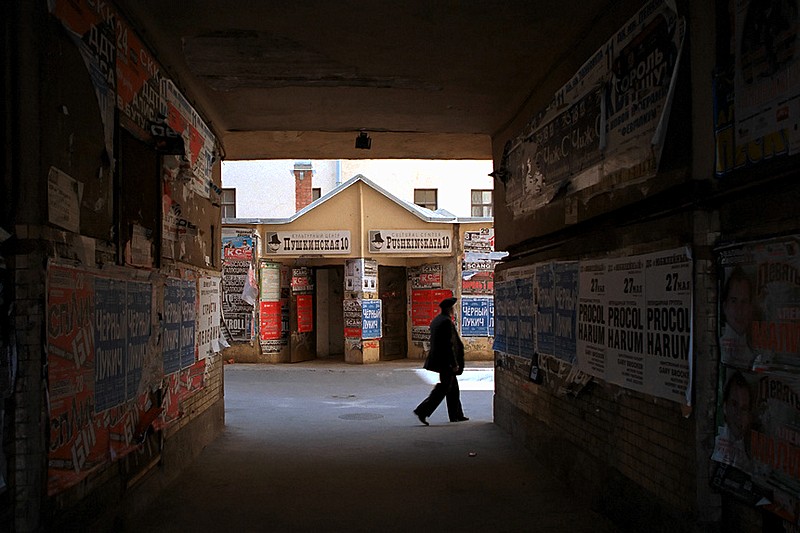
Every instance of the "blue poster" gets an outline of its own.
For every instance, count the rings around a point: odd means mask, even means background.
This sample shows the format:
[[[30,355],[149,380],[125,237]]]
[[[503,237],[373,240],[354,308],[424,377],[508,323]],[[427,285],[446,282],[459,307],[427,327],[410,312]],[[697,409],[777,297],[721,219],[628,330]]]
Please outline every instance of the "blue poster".
[[[505,353],[507,349],[506,322],[505,317],[507,290],[508,282],[496,282],[494,298],[495,303],[494,324],[494,333],[493,350]]]
[[[494,315],[494,311],[495,307],[494,302],[494,298],[491,297],[487,298],[488,316],[488,335],[493,338],[495,334],[494,319],[495,321]]]
[[[537,347],[538,354],[555,355],[554,320],[555,299],[554,296],[554,276],[551,262],[546,264],[537,265],[536,270],[536,276],[538,293],[536,303],[537,321],[536,323]]]
[[[126,386],[126,401],[136,398],[146,355],[151,332],[151,316],[152,288],[150,283],[138,282],[127,282],[127,307],[126,311],[127,335],[127,348],[125,352]]]
[[[195,334],[196,312],[196,281],[184,281],[181,286],[182,315],[180,332],[180,365],[181,369],[190,367],[195,361]]]
[[[179,371],[181,366],[181,335],[182,315],[181,284],[180,280],[168,279],[165,285],[164,294],[164,307],[163,330],[162,348],[164,371],[165,375]]]
[[[576,312],[578,296],[578,289],[579,267],[578,262],[568,262],[564,263],[554,263],[553,268],[555,293],[554,322],[555,356],[560,359],[574,364],[576,360]]]
[[[461,308],[461,336],[485,337],[489,336],[489,313],[491,298],[483,297],[463,297]]]
[[[517,279],[518,311],[518,325],[519,355],[528,358],[532,358],[535,351],[534,322],[534,311],[533,282],[532,278]]]
[[[125,281],[96,277],[94,281],[95,300],[94,317],[95,373],[94,383],[95,393],[95,411],[100,412],[119,405],[125,401],[125,366],[124,362],[125,340]]]
[[[382,334],[382,301],[379,299],[365,299],[361,301],[362,305],[362,339],[374,339],[381,338]]]
[[[519,306],[519,296],[517,284],[517,279],[507,281],[505,302],[506,302],[505,316],[506,338],[506,352],[510,355],[519,355],[519,318],[518,314]]]

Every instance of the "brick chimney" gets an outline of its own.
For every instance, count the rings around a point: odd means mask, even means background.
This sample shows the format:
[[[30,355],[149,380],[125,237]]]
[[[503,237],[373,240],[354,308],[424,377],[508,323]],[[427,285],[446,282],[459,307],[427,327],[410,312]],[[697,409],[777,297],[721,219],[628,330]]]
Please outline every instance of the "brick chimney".
[[[313,202],[312,201],[312,184],[313,170],[311,161],[295,161],[293,171],[295,182],[296,212]]]

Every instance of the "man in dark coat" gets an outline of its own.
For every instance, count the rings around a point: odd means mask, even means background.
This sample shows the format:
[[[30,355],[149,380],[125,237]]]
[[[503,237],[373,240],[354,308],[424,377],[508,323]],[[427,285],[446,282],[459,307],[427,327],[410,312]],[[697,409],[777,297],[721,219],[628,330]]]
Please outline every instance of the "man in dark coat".
[[[454,305],[458,299],[450,297],[440,302],[441,313],[434,318],[430,326],[430,351],[423,366],[427,370],[439,373],[440,379],[430,394],[413,412],[424,425],[429,425],[426,419],[434,412],[441,402],[445,398],[449,418],[451,422],[457,422],[469,420],[464,415],[460,399],[460,393],[457,378],[463,371],[464,363],[464,346],[453,321],[454,313]]]

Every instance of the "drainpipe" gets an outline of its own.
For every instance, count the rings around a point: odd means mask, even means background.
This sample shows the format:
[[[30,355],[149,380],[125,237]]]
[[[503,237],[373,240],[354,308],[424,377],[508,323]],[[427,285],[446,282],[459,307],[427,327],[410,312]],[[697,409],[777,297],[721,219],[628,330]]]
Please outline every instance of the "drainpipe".
[[[336,170],[335,174],[336,178],[335,185],[336,186],[338,187],[341,183],[341,160],[336,160]]]

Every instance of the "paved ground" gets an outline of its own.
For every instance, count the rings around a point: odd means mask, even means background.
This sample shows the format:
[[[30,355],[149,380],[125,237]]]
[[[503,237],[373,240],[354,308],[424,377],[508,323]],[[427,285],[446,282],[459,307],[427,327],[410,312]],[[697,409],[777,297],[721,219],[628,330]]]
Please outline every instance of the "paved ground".
[[[171,532],[419,532],[423,531],[470,532],[615,532],[604,519],[585,509],[576,508],[573,496],[519,445],[492,423],[493,370],[490,363],[469,363],[462,380],[462,400],[469,422],[448,423],[444,403],[430,419],[431,427],[422,426],[411,411],[429,392],[436,375],[419,369],[419,361],[402,361],[360,366],[321,361],[288,365],[229,365],[225,367],[226,429],[138,521],[124,524],[124,531]]]

